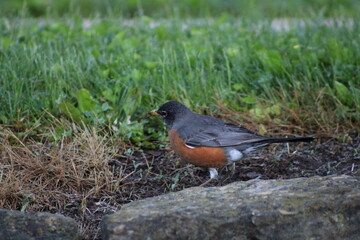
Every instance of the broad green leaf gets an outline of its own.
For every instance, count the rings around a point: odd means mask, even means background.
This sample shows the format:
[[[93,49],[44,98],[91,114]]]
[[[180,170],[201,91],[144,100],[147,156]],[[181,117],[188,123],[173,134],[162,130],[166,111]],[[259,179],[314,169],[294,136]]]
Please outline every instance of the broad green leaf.
[[[58,106],[61,112],[63,112],[66,116],[72,120],[77,123],[86,122],[86,120],[83,116],[79,109],[78,109],[71,103],[67,102],[63,102],[58,105]]]
[[[133,69],[132,74],[131,72],[131,77],[136,80],[140,80],[141,76],[142,78],[142,73],[138,70],[137,69]]]
[[[125,32],[119,32],[113,39],[111,43],[110,42],[110,47],[113,47],[117,44],[122,42],[124,38],[125,34]]]
[[[91,53],[94,58],[98,58],[100,56],[100,52],[98,50],[94,49],[91,51]]]
[[[163,40],[169,37],[169,35],[168,31],[166,27],[156,27],[155,30],[156,36],[161,40]]]
[[[53,74],[60,74],[65,72],[64,68],[61,64],[57,63],[53,65],[52,65],[50,69],[50,72]]]
[[[147,16],[142,16],[140,19],[143,23],[148,24],[150,24],[153,20],[151,17]]]
[[[264,65],[264,66],[276,71],[280,71],[282,68],[282,58],[279,52],[275,50],[267,50],[263,49],[259,51],[258,52],[258,56]]]
[[[238,91],[243,88],[243,84],[239,83],[235,83],[237,84],[233,84],[232,87],[235,91]]]
[[[145,61],[144,64],[146,68],[152,70],[150,69],[154,69],[157,65],[157,62],[151,61]]]
[[[226,49],[226,52],[229,57],[237,57],[239,55],[240,51],[238,47],[230,47]]]
[[[334,81],[334,85],[336,92],[337,95],[341,102],[343,102],[345,104],[350,105],[352,102],[352,97],[351,93],[348,89],[343,83],[336,81]]]
[[[8,118],[4,115],[0,115],[0,123],[6,124],[7,122],[8,124]]]
[[[122,49],[126,51],[127,52],[132,51],[139,46],[140,42],[140,39],[135,37],[132,37],[124,39],[121,43]]]
[[[110,69],[106,69],[104,70],[98,70],[98,74],[103,78],[108,78],[110,73]]]
[[[0,38],[0,49],[5,50],[7,50],[9,47],[13,42],[10,38],[6,37],[2,37],[4,38]]]
[[[53,133],[52,136],[56,141],[62,138],[63,137],[67,137],[71,136],[72,132],[71,127],[65,127],[62,125],[59,126],[55,128]]]
[[[265,119],[265,115],[263,110],[259,107],[255,106],[257,107],[250,109],[250,111],[249,111],[252,118],[258,121],[261,121]]]
[[[112,109],[112,107],[107,103],[103,103],[101,106],[101,110],[103,111],[107,111]]]
[[[256,98],[254,97],[246,96],[248,97],[243,97],[242,96],[241,101],[247,104],[252,104],[256,103]]]
[[[111,89],[106,89],[108,90],[104,90],[102,93],[105,99],[109,101],[114,104],[115,104],[116,100],[116,95],[115,95],[113,90]]]
[[[77,99],[79,107],[79,110],[82,112],[88,111],[91,112],[96,110],[97,104],[95,100],[92,97],[88,90],[83,88],[84,89],[80,89],[77,93]]]
[[[281,113],[281,109],[279,105],[274,105],[265,109],[265,112],[272,116],[279,116]]]

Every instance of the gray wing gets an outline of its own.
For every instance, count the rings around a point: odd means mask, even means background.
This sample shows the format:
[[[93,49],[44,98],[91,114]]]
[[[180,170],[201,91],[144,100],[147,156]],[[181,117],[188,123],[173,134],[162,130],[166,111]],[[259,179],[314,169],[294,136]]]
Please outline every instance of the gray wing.
[[[226,123],[218,119],[217,118],[215,122],[212,117],[207,117],[201,116],[201,119],[196,119],[198,120],[195,125],[189,126],[183,126],[179,132],[183,133],[182,137],[187,145],[195,146],[218,147],[222,147],[235,146],[244,144],[261,142],[269,138],[257,134],[249,130],[244,127]]]
[[[267,138],[249,133],[231,132],[221,132],[221,133],[209,131],[204,131],[192,136],[188,137],[185,141],[187,145],[196,146],[219,147],[223,147],[236,146],[244,144],[262,142]]]

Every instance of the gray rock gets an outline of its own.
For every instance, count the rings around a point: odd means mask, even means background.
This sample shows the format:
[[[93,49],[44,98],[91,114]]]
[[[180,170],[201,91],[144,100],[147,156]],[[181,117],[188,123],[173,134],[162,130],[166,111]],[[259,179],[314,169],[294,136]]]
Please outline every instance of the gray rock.
[[[119,212],[106,216],[103,220],[101,228],[103,239],[235,239],[289,239],[293,240],[300,239],[346,239],[351,240],[360,239],[360,177],[339,176],[337,177],[324,177],[302,178],[287,180],[254,180],[246,182],[236,182],[223,187],[202,188],[196,187],[165,195],[146,199],[125,205]]]
[[[26,213],[18,211],[15,211],[0,209],[0,240],[50,240],[54,239],[59,240],[65,240],[78,239],[78,231],[76,222],[73,219],[58,215],[47,213]]]

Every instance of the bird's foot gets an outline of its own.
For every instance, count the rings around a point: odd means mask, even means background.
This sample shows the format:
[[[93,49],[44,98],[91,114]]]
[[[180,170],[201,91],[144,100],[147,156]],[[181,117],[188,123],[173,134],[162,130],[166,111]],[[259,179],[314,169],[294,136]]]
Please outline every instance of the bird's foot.
[[[211,179],[209,179],[200,185],[200,187],[202,187],[209,183],[210,182],[218,176],[218,173],[216,169],[214,168],[209,168],[210,178]]]

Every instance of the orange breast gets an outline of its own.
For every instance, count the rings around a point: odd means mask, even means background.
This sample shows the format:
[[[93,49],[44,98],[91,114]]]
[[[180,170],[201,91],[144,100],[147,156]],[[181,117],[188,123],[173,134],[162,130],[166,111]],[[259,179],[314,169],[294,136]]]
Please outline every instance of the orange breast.
[[[179,155],[181,159],[188,163],[194,164],[194,165],[202,167],[215,168],[219,167],[224,166],[227,162],[226,154],[222,148],[210,147],[200,147],[190,148],[185,145],[184,141],[180,138],[175,129],[168,130],[168,132],[171,145],[174,151]]]

